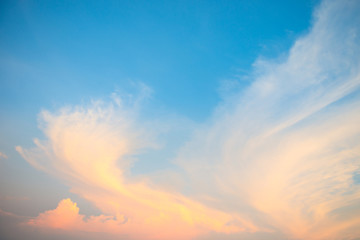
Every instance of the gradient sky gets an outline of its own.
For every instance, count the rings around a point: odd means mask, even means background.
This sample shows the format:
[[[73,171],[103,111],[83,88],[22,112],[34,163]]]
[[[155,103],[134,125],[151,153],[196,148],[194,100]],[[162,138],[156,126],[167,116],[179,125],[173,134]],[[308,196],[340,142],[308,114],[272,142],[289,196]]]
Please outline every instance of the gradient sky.
[[[360,239],[360,14],[360,2],[356,0],[336,0],[272,1],[1,1],[0,13],[0,237],[5,240],[30,239],[93,239],[155,240],[306,239]]]

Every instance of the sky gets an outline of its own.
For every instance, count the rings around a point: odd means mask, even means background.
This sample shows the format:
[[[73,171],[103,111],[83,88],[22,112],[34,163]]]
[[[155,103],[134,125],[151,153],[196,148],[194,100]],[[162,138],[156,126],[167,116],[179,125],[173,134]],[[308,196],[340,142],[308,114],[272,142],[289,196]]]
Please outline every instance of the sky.
[[[272,240],[332,240],[360,240],[360,14],[360,2],[356,0],[250,1],[156,1],[1,1],[0,13],[0,238],[6,240],[28,239],[147,240]]]

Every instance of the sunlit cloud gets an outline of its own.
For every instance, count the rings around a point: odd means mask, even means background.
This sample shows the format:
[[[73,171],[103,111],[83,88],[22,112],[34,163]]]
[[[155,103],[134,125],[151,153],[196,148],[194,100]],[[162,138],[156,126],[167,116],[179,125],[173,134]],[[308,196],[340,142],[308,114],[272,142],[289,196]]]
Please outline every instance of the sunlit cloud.
[[[360,77],[359,15],[358,17],[359,4],[355,1],[325,1],[316,12],[314,26],[308,34],[298,39],[290,51],[286,61],[279,63],[260,60],[256,63],[258,76],[249,88],[219,106],[210,124],[197,132],[194,137],[183,149],[177,160],[178,164],[186,170],[195,196],[206,201],[206,196],[217,196],[217,205],[229,211],[245,213],[260,225],[268,226],[285,233],[290,237],[305,239],[338,239],[346,236],[351,239],[359,236],[359,219],[360,187],[353,179],[360,169],[360,137],[359,93]]]
[[[184,239],[189,238],[210,230],[222,232],[247,231],[252,231],[256,229],[253,225],[237,216],[208,208],[177,193],[172,193],[150,188],[145,177],[141,180],[133,181],[125,176],[131,174],[127,171],[132,162],[131,156],[135,154],[139,149],[151,147],[155,144],[145,137],[140,126],[136,126],[131,114],[115,104],[106,107],[101,103],[97,102],[86,108],[63,109],[56,116],[48,112],[42,112],[43,129],[49,140],[45,142],[35,139],[36,148],[32,150],[25,150],[20,147],[15,148],[34,167],[55,175],[64,180],[72,187],[71,191],[92,202],[105,213],[112,216],[123,216],[121,221],[125,222],[116,231],[137,238],[162,239],[173,238]],[[69,200],[63,200],[55,210],[46,212],[30,223],[36,226],[69,228],[71,230],[89,227],[89,223],[83,224],[83,216],[78,215],[78,208]]]
[[[85,219],[84,215],[79,214],[79,209],[76,203],[74,203],[69,199],[63,199],[58,205],[56,209],[47,211],[41,214],[37,217],[28,221],[27,224],[31,226],[39,227],[43,228],[43,227],[60,229],[69,230],[73,230],[93,232],[106,232],[113,233],[119,232],[120,226],[126,222],[123,216],[115,216],[117,217],[101,215],[97,216],[92,216]]]
[[[35,149],[25,149],[19,146],[15,149],[34,167],[57,177],[71,187],[71,191],[92,203],[102,211],[103,215],[87,217],[79,213],[79,207],[69,199],[62,200],[56,209],[47,211],[25,223],[30,226],[41,228],[58,228],[71,231],[106,232],[127,236],[132,239],[191,239],[208,236],[210,240],[214,236],[230,237],[240,233],[252,234],[265,233],[270,237],[281,232],[286,238],[305,239],[354,239],[360,237],[360,185],[356,178],[360,173],[360,99],[359,95],[360,79],[360,4],[356,1],[325,1],[315,10],[313,26],[307,34],[299,38],[290,50],[286,59],[281,62],[276,62],[260,59],[255,63],[254,78],[250,86],[235,96],[228,97],[218,106],[210,120],[195,130],[192,138],[180,149],[174,162],[178,168],[186,190],[175,187],[171,189],[162,187],[167,183],[154,182],[151,176],[132,176],[131,169],[138,155],[149,149],[160,150],[156,140],[157,130],[137,117],[138,108],[125,107],[119,97],[109,103],[95,102],[88,105],[63,108],[56,112],[43,111],[40,115],[41,128],[45,135],[45,140],[34,139]],[[164,176],[171,176],[174,170],[165,170]]]
[[[192,232],[187,232],[192,228],[190,226],[184,227],[184,222],[174,219],[174,215],[170,218],[163,212],[156,216],[149,218],[147,216],[147,222],[143,222],[141,223],[135,219],[130,219],[124,215],[108,216],[103,215],[86,217],[85,215],[79,214],[79,209],[76,204],[69,199],[63,199],[58,205],[56,209],[47,211],[34,218],[28,220],[25,224],[33,227],[45,229],[60,229],[70,231],[74,231],[93,232],[113,234],[115,236],[126,236],[131,239],[142,237],[149,239],[164,239],[176,233],[175,239],[181,239],[193,237],[194,233]],[[171,229],[162,229],[157,226],[157,222],[162,222],[163,225],[167,225],[168,223],[163,222],[163,218],[167,218],[168,222],[171,220],[172,227],[170,224]],[[185,213],[187,207],[183,207],[182,211],[186,214],[188,218],[191,218],[191,213]],[[151,235],[149,235],[149,229],[146,233],[145,229],[150,227],[154,228]],[[180,232],[180,228],[186,231],[186,232]]]

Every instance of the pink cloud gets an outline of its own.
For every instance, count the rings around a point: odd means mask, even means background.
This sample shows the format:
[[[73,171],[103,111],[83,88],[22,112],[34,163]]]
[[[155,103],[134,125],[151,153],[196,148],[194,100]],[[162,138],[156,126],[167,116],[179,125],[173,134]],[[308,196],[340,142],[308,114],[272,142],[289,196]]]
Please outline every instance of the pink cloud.
[[[156,215],[146,219],[142,222],[138,221],[133,221],[122,215],[113,216],[103,215],[86,217],[85,215],[80,214],[77,204],[70,199],[63,199],[54,210],[49,210],[39,214],[37,217],[25,222],[26,225],[42,229],[59,229],[71,232],[92,232],[112,234],[116,236],[126,235],[131,239],[170,239],[190,239],[199,234],[199,230],[195,229],[196,225],[196,221],[191,219],[188,221],[193,221],[194,227],[184,226],[184,221],[180,219],[174,219],[160,212]],[[187,214],[190,219],[192,214],[186,210],[188,209],[182,209],[185,215]],[[159,222],[164,227],[159,229]],[[231,227],[229,229],[231,232]]]
[[[62,199],[54,210],[50,210],[40,214],[35,218],[29,220],[26,224],[31,226],[43,228],[51,228],[67,230],[78,230],[88,232],[119,232],[120,227],[125,223],[125,219],[121,216],[107,216],[103,215],[86,217],[85,215],[79,214],[79,209],[76,203],[75,203],[70,199]]]

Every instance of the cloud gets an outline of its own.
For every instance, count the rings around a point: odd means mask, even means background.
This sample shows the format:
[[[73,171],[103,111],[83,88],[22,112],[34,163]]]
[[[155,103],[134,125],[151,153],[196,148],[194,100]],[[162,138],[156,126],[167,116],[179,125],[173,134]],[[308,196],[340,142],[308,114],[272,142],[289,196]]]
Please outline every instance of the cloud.
[[[96,216],[92,216],[86,219],[84,215],[79,214],[79,209],[76,203],[72,202],[71,199],[63,199],[58,205],[56,209],[47,211],[32,219],[27,222],[28,225],[43,228],[43,227],[59,229],[69,230],[73,230],[89,232],[103,232],[114,233],[118,232],[121,227],[125,222],[124,216],[119,216],[115,217],[102,215]]]
[[[70,186],[72,191],[91,202],[102,211],[104,215],[86,218],[71,200],[63,200],[56,209],[42,213],[27,224],[39,227],[56,228],[74,231],[111,231],[136,239],[224,239],[265,237],[269,239],[355,239],[360,237],[360,185],[355,179],[360,173],[360,18],[360,5],[358,1],[323,1],[314,14],[314,23],[308,33],[297,40],[284,61],[276,62],[260,59],[255,64],[254,79],[247,89],[230,97],[217,107],[211,119],[196,130],[192,138],[183,146],[175,160],[185,187],[163,190],[161,182],[155,185],[150,176],[132,177],[131,170],[137,156],[149,149],[157,149],[155,129],[147,123],[139,120],[133,109],[120,106],[121,100],[108,103],[95,102],[87,106],[64,108],[54,114],[44,110],[40,115],[41,127],[47,139],[41,141],[35,139],[35,149],[15,148],[35,168],[56,176]],[[168,169],[163,175],[168,176],[174,173]]]
[[[116,219],[104,216],[93,216],[87,218],[79,213],[77,219],[80,221],[72,221],[73,226],[70,231],[69,227],[65,228],[64,218],[56,219],[53,217],[60,217],[67,213],[75,210],[77,208],[73,202],[63,203],[65,199],[57,209],[45,212],[37,217],[36,218],[18,215],[4,211],[0,209],[0,227],[1,239],[7,240],[14,239],[27,239],[31,240],[52,239],[58,240],[67,239],[72,239],[95,240],[100,238],[106,240],[125,239],[127,238],[120,238],[119,235],[112,234],[111,230],[114,225],[118,223]],[[98,232],[101,228],[105,229],[108,232]],[[42,221],[46,220],[44,219],[51,221],[46,223]],[[90,228],[84,228],[87,224]],[[61,224],[56,222],[62,220]],[[86,229],[84,231],[80,229]]]
[[[360,221],[359,217],[360,189],[354,178],[360,171],[360,117],[359,113],[360,105],[359,93],[360,79],[360,18],[357,13],[360,9],[360,4],[356,1],[324,1],[315,13],[314,25],[308,34],[297,40],[291,49],[286,60],[281,63],[262,60],[257,61],[254,81],[248,89],[229,99],[220,105],[209,123],[195,133],[193,139],[184,146],[176,161],[178,165],[186,170],[193,196],[210,204],[215,204],[225,210],[247,214],[258,226],[266,226],[296,239],[341,239],[346,236],[350,239],[360,236]],[[208,200],[210,196],[217,200]]]
[[[3,159],[7,159],[8,158],[7,155],[1,152],[0,153],[0,159],[3,158]]]
[[[63,109],[56,114],[52,114],[46,111],[41,112],[42,128],[48,139],[46,142],[35,139],[36,148],[27,151],[19,146],[15,148],[28,162],[36,168],[54,175],[66,181],[71,187],[71,191],[78,194],[93,203],[106,215],[117,216],[124,216],[126,223],[118,227],[118,232],[137,239],[166,239],[170,238],[186,239],[210,230],[218,232],[255,231],[255,226],[238,216],[209,208],[178,193],[173,193],[150,187],[149,179],[145,177],[137,180],[131,178],[130,166],[134,160],[134,155],[142,149],[154,147],[152,139],[134,119],[134,114],[115,104],[106,105],[98,101],[85,108],[81,107]],[[56,209],[42,214],[31,224],[38,226],[61,228],[70,230],[79,229],[84,230],[92,225],[88,222],[83,224],[83,216],[78,214],[78,208],[69,200],[63,200]]]
[[[18,216],[10,212],[5,211],[1,209],[0,210],[0,215],[5,216],[14,217],[14,218],[18,217]]]

